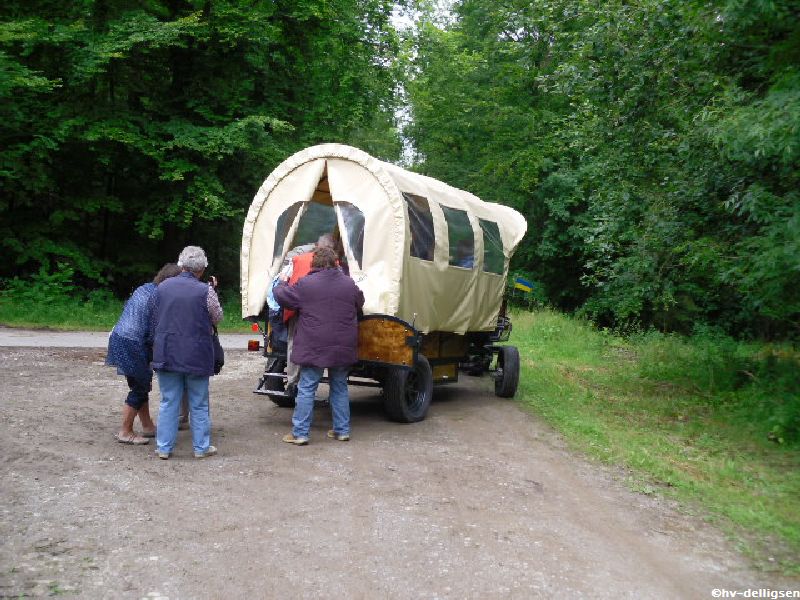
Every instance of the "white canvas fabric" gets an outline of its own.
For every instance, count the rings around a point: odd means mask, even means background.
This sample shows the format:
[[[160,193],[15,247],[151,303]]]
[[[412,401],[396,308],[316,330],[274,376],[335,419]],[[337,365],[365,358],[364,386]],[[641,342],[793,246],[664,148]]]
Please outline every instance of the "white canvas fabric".
[[[461,333],[494,330],[508,271],[508,262],[527,229],[524,217],[512,208],[482,201],[473,195],[428,177],[406,171],[397,166],[382,162],[355,148],[337,144],[326,144],[308,148],[290,157],[272,172],[256,194],[244,224],[241,257],[242,312],[245,318],[261,314],[265,302],[269,284],[279,269],[283,256],[293,247],[301,220],[314,203],[329,206],[332,199],[339,231],[346,232],[346,215],[363,216],[363,246],[361,260],[356,260],[357,250],[344,235],[351,275],[365,295],[364,314],[384,314],[404,319],[422,332],[445,331]],[[429,260],[412,256],[412,237],[409,221],[409,209],[403,193],[421,197],[428,208],[435,241]],[[484,271],[484,235],[480,220],[496,224],[502,244],[502,274]],[[453,234],[461,226],[463,250],[473,261],[468,268],[452,264],[456,259],[449,235]],[[283,239],[275,240],[280,218],[287,211],[298,210]],[[453,224],[453,231],[448,231],[448,214]]]

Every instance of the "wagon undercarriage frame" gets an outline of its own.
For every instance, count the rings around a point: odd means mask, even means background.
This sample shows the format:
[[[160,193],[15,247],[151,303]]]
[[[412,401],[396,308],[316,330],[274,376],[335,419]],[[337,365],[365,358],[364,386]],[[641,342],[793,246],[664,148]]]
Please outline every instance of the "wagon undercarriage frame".
[[[384,407],[390,419],[401,422],[416,422],[425,418],[432,399],[433,386],[457,382],[461,371],[473,376],[489,375],[494,379],[496,396],[511,397],[516,391],[519,375],[519,354],[515,347],[496,343],[508,339],[512,324],[506,316],[500,316],[495,332],[475,332],[464,335],[442,332],[422,334],[402,320],[382,315],[369,315],[360,322],[359,362],[352,368],[347,385],[382,388]],[[267,396],[280,407],[294,407],[295,390],[286,390],[286,353],[271,351],[268,334],[264,331],[266,367],[253,393]],[[323,377],[321,382],[327,383],[329,378]]]

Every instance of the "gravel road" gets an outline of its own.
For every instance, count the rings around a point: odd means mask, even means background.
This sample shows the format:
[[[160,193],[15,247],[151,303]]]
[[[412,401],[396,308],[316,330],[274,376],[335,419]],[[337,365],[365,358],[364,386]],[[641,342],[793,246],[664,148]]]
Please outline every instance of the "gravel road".
[[[123,379],[103,365],[104,352],[101,348],[0,347],[1,391],[0,450],[3,454],[0,537],[0,598],[58,595],[83,598],[397,598],[711,598],[713,588],[736,590],[800,586],[751,569],[716,530],[662,500],[628,491],[619,481],[621,474],[589,462],[566,449],[556,434],[513,402],[493,397],[488,379],[472,379],[438,390],[427,421],[409,426],[385,421],[377,389],[353,389],[353,438],[349,444],[326,439],[330,411],[318,408],[309,447],[293,447],[279,440],[290,428],[291,412],[250,393],[263,365],[260,355],[231,349],[223,374],[212,379],[213,441],[220,455],[200,461],[192,457],[189,432],[181,432],[173,459],[158,461],[153,444],[136,448],[114,442],[126,388]]]

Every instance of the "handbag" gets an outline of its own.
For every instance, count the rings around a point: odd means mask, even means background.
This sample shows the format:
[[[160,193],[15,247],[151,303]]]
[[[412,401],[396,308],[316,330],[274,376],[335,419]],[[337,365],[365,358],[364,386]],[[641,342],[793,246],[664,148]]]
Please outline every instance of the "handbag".
[[[219,374],[225,362],[224,351],[220,342],[216,326],[214,326],[212,335],[214,352],[214,373],[215,375]]]

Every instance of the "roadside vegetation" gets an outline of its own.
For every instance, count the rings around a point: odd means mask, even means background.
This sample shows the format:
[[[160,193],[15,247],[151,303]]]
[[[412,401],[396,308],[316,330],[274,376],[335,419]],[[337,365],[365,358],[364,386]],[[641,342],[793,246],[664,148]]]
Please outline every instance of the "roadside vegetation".
[[[85,291],[71,283],[71,272],[60,271],[54,274],[41,273],[32,280],[13,279],[4,282],[0,292],[0,325],[30,328],[43,328],[59,330],[81,330],[110,331],[120,316],[124,302],[106,290]],[[249,325],[240,319],[241,309],[238,291],[221,290],[220,295],[225,315],[223,321],[218,328],[221,332],[244,333],[249,332]]]
[[[513,342],[521,349],[522,371],[517,399],[560,431],[572,446],[603,462],[629,468],[629,484],[643,494],[659,494],[679,500],[689,509],[707,515],[735,539],[762,568],[800,574],[800,354],[788,347],[738,342],[712,329],[703,329],[688,337],[650,332],[625,338],[593,327],[583,321],[546,310],[516,314]]]

